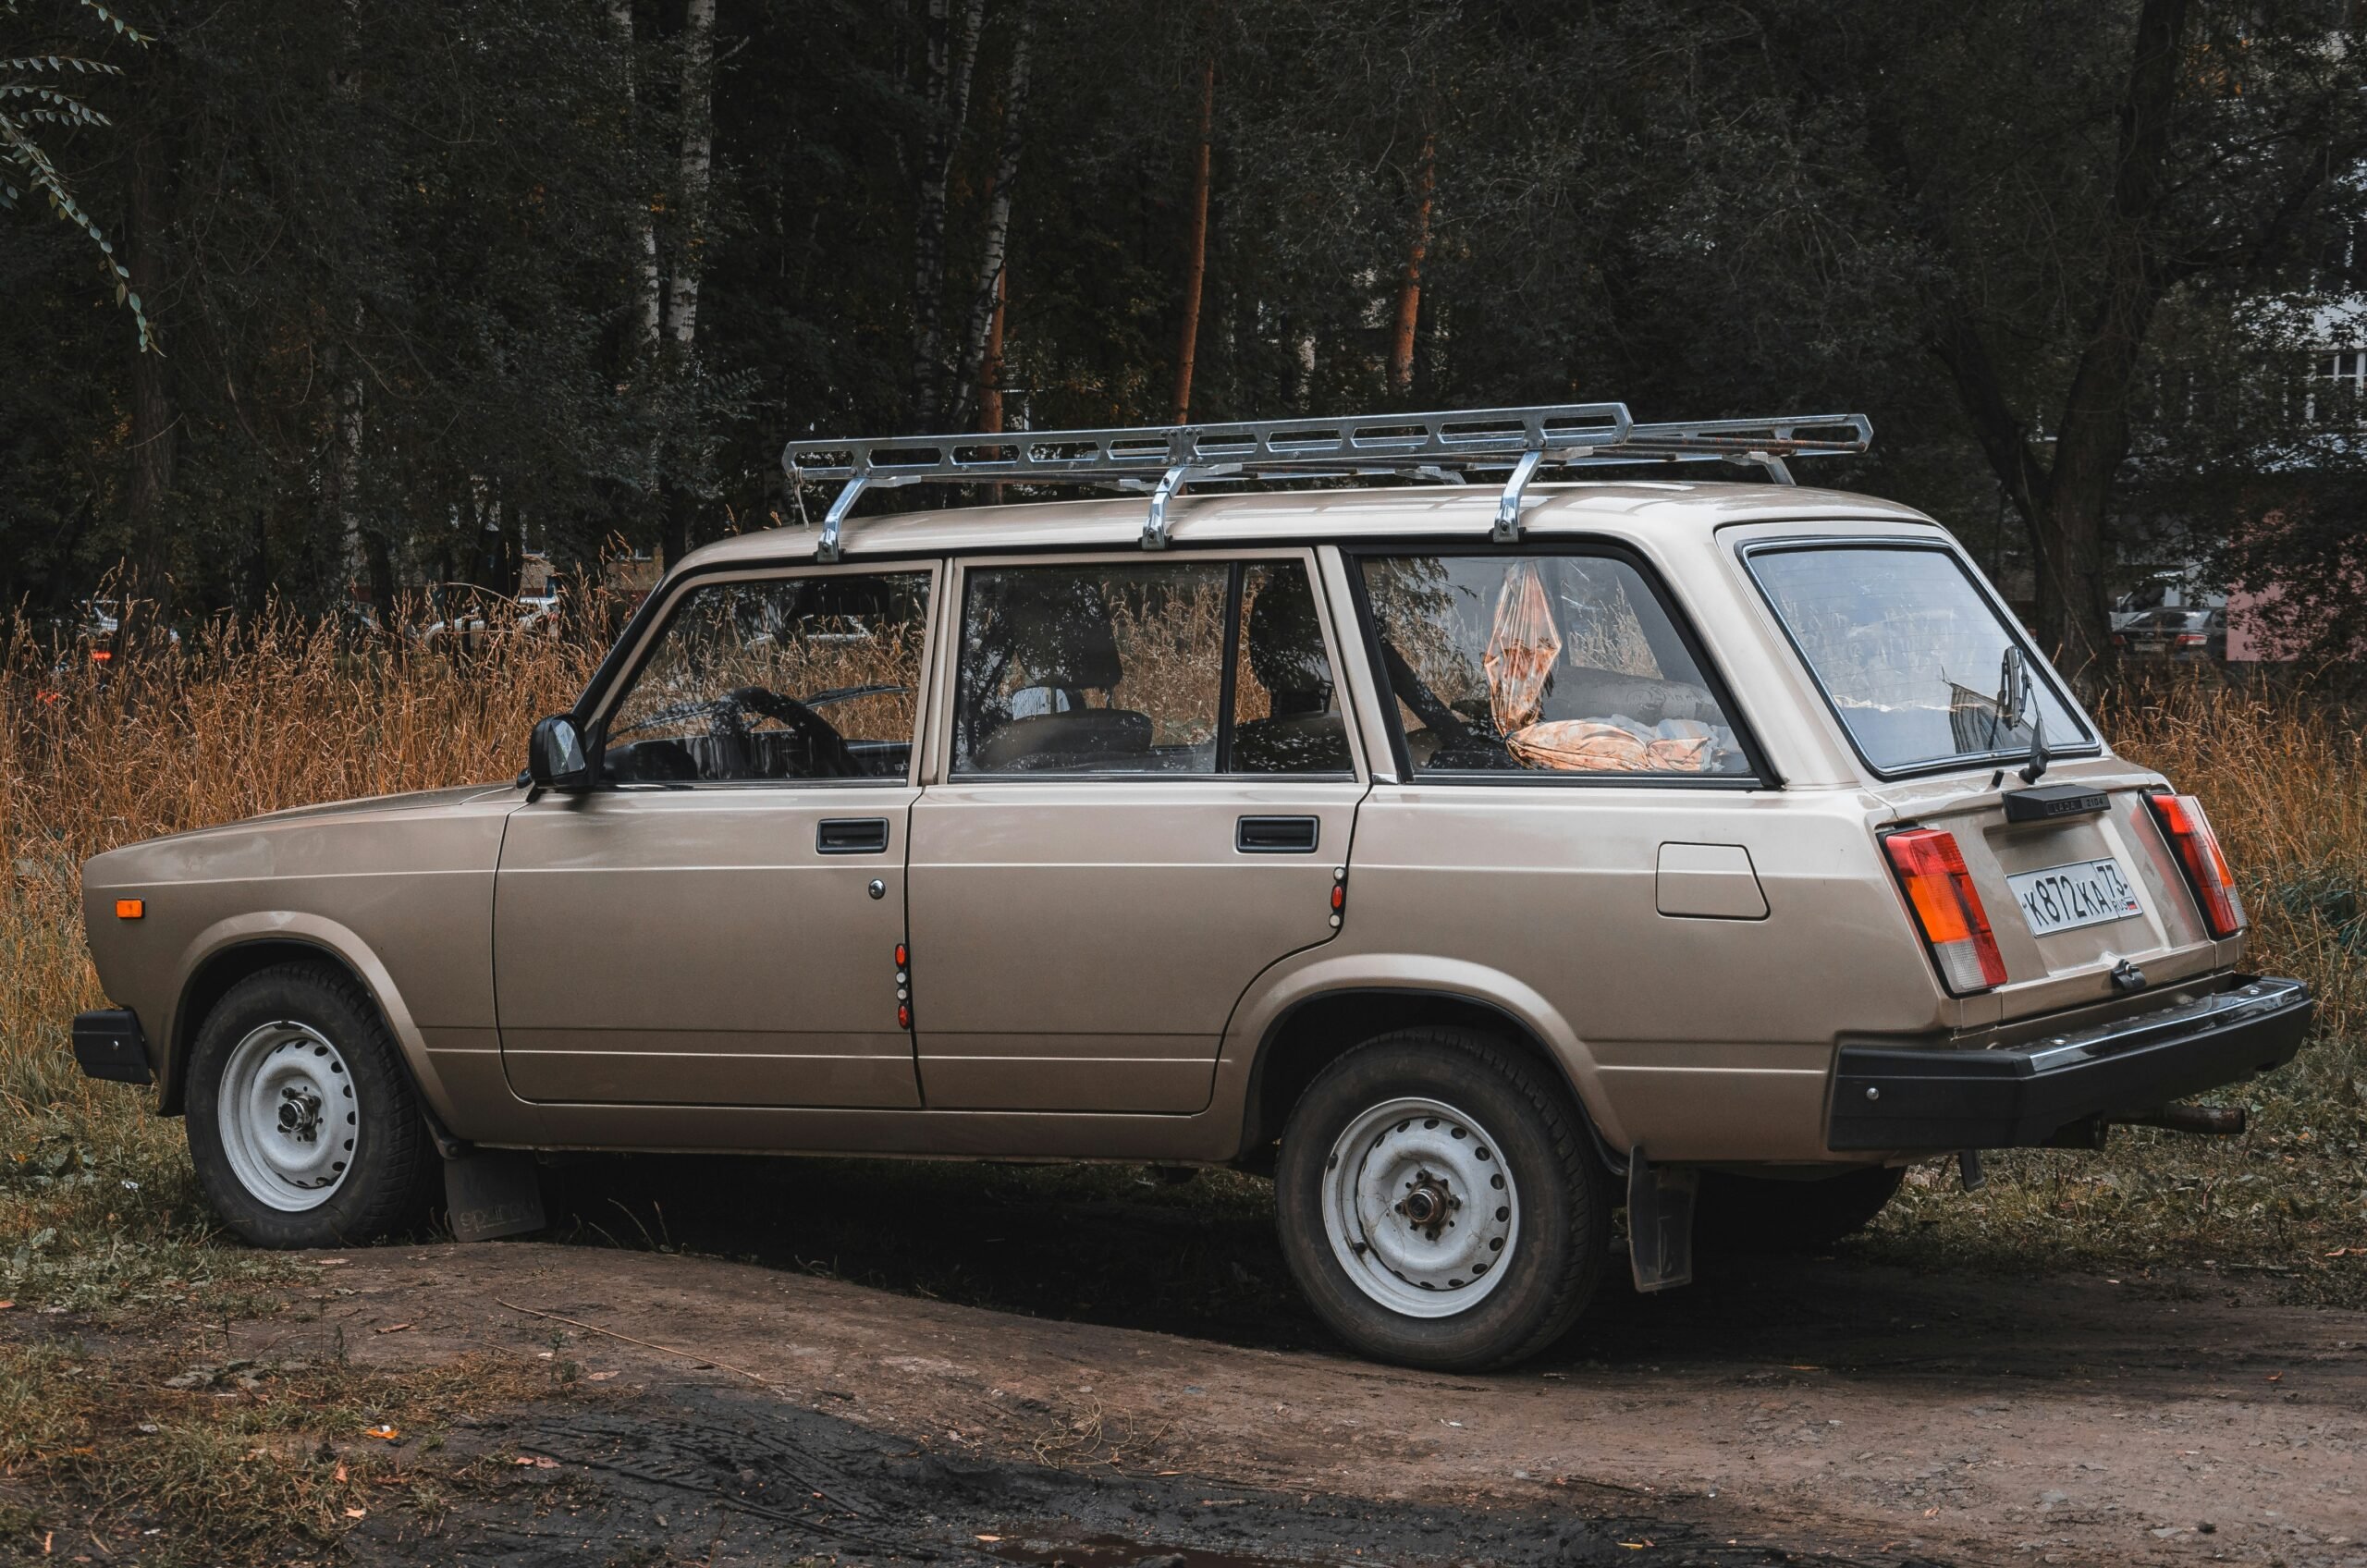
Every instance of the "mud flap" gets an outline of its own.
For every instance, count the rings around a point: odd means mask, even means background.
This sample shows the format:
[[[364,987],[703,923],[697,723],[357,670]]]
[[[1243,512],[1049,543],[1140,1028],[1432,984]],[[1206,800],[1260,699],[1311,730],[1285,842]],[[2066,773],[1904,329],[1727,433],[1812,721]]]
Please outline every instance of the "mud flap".
[[[1698,1170],[1688,1167],[1654,1167],[1646,1159],[1639,1145],[1631,1149],[1627,1161],[1629,1250],[1634,1286],[1640,1292],[1651,1292],[1691,1283],[1693,1276],[1692,1239],[1695,1201],[1699,1181]]]
[[[470,1243],[539,1231],[546,1224],[533,1157],[521,1151],[478,1149],[445,1158],[445,1191],[454,1239]]]

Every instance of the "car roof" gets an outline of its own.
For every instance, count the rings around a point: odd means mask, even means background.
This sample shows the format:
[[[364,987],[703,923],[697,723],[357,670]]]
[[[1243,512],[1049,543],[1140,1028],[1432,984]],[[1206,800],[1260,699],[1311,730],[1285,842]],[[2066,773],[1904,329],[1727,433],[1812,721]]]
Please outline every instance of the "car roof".
[[[1706,538],[1719,529],[1738,524],[1780,521],[1895,524],[1921,534],[1937,526],[1930,517],[1898,503],[1836,490],[1763,484],[1648,481],[1531,484],[1520,517],[1524,533],[1597,536],[1641,543]],[[1178,545],[1423,538],[1468,533],[1483,539],[1494,522],[1499,486],[1478,484],[1321,490],[1187,493],[1170,504],[1171,538]],[[1149,501],[1142,496],[940,509],[916,509],[849,520],[843,534],[843,558],[938,555],[977,550],[1089,548],[1138,543]],[[807,497],[816,527],[778,528],[739,534],[710,544],[683,557],[681,567],[708,569],[812,557],[826,497]]]

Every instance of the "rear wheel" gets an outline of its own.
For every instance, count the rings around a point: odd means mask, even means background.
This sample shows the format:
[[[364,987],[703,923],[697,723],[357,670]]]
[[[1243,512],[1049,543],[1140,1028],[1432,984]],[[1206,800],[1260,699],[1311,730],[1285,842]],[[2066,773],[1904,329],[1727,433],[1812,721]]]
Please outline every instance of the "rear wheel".
[[[184,1121],[197,1176],[217,1215],[250,1243],[265,1247],[332,1246],[372,1241],[419,1216],[437,1164],[413,1084],[374,1001],[351,979],[320,965],[295,963],[264,969],[235,985],[202,1022],[192,1051]]]
[[[1699,1247],[1716,1255],[1773,1255],[1819,1251],[1863,1229],[1873,1220],[1901,1187],[1904,1168],[1864,1167],[1834,1176],[1800,1180],[1746,1176],[1716,1171],[1703,1172],[1696,1203],[1696,1232]]]
[[[1276,1176],[1278,1221],[1284,1255],[1302,1290],[1325,1323],[1363,1354],[1443,1370],[1503,1366],[1537,1352],[1567,1329],[1592,1294],[1602,1270],[1608,1234],[1608,1184],[1564,1088],[1527,1059],[1476,1032],[1429,1027],[1383,1035],[1330,1063],[1302,1096],[1284,1128]]]

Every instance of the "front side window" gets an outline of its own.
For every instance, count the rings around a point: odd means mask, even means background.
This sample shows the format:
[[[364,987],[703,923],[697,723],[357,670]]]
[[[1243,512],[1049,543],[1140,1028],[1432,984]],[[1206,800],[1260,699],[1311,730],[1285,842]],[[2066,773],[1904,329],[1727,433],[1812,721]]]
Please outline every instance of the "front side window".
[[[1417,775],[1527,773],[1600,776],[1749,777],[1752,768],[1724,711],[1660,602],[1635,567],[1607,556],[1381,555],[1361,560],[1383,665],[1409,760]]]
[[[1937,548],[1867,545],[1755,550],[1748,557],[1750,569],[1868,765],[1887,773],[2028,753],[2033,737],[2028,718],[2041,720],[2047,743],[2057,749],[2089,744],[2092,732],[2043,677],[2031,680],[2022,713],[2006,713],[1999,701],[2011,684],[2005,668],[2008,649],[2028,652],[2002,612],[1951,552]]]
[[[605,725],[602,772],[607,780],[621,785],[905,778],[910,765],[931,581],[924,571],[718,582],[693,588],[677,604]]]
[[[961,775],[1039,774],[1097,775],[1336,774],[1351,770],[1345,729],[1311,582],[1303,560],[1229,562],[1174,559],[1061,565],[980,566],[968,571],[955,710],[953,771]]]

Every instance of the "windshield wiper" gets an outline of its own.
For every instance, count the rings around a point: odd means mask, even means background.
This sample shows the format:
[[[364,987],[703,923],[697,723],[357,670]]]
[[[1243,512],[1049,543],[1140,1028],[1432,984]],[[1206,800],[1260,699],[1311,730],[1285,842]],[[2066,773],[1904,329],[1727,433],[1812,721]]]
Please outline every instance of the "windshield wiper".
[[[2005,731],[2027,723],[2031,734],[2028,761],[2017,773],[2027,786],[2034,784],[2046,773],[2050,759],[2043,735],[2043,715],[2035,699],[2034,687],[2021,648],[2009,644],[2001,662],[2001,687],[1994,700],[1997,724]]]

